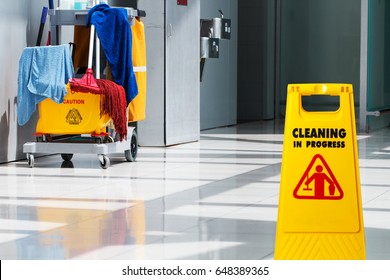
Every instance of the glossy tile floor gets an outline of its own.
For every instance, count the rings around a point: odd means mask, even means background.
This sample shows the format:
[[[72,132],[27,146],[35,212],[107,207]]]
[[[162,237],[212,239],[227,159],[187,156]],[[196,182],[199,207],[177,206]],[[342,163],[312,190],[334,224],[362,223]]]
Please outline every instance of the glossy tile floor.
[[[110,155],[111,165],[107,170],[101,169],[96,155],[74,155],[72,168],[65,168],[59,155],[36,158],[34,168],[29,168],[26,161],[4,164],[0,164],[0,259],[178,259],[273,259],[283,137],[283,123],[270,121],[252,123],[201,132],[201,141],[165,148],[139,148],[137,162],[127,163],[122,155]],[[359,136],[359,155],[367,254],[367,259],[390,259],[390,128]]]

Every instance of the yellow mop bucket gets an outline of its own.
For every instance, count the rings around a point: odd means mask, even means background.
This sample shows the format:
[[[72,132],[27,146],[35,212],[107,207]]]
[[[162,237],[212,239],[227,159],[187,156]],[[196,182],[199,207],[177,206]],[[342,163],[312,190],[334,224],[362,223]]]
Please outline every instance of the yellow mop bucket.
[[[107,124],[110,120],[110,117],[106,114],[101,116],[100,105],[101,95],[88,93],[72,92],[68,83],[67,88],[68,92],[65,97],[63,103],[59,104],[48,98],[38,104],[39,113],[39,117],[36,128],[36,134],[101,134],[105,133]]]

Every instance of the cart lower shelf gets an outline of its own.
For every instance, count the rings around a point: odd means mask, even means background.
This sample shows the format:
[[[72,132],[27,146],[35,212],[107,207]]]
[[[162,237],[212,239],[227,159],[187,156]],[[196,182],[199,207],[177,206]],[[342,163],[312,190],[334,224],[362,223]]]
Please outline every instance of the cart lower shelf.
[[[111,142],[105,143],[99,138],[96,138],[96,143],[75,141],[75,138],[71,137],[65,140],[57,141],[50,141],[28,142],[23,145],[23,152],[26,153],[28,163],[31,168],[34,167],[34,154],[38,153],[43,154],[61,154],[62,159],[65,161],[70,161],[74,154],[96,154],[99,159],[100,165],[103,169],[107,169],[110,165],[110,160],[108,156],[110,154],[123,152],[127,161],[132,162],[136,160],[138,147],[136,128],[129,127],[128,136],[122,142],[116,141],[116,142],[111,138]]]

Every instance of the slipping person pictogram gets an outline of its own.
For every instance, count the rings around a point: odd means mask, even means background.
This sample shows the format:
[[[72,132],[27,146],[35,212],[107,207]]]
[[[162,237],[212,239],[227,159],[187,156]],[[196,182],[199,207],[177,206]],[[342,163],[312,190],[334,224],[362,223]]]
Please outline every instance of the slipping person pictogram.
[[[329,186],[328,187],[329,194],[330,196],[334,196],[335,191],[335,187],[333,182],[326,173],[323,173],[323,168],[321,165],[317,165],[316,168],[316,173],[313,174],[305,183],[306,186],[310,186],[309,185],[314,179],[314,198],[317,199],[324,199],[325,197],[325,182],[328,182]]]
[[[344,194],[337,180],[329,166],[325,160],[321,155],[317,154],[313,158],[307,168],[294,190],[293,194],[296,199],[308,199],[331,200],[339,200],[343,198]]]

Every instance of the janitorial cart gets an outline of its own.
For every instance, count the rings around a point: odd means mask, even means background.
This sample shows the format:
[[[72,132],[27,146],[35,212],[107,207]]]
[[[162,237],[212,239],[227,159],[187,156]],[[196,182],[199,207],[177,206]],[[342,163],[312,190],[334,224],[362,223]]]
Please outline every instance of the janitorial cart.
[[[89,47],[88,68],[86,73],[81,79],[71,78],[66,86],[66,93],[61,101],[46,98],[37,104],[39,113],[35,135],[36,141],[23,144],[23,151],[26,155],[30,167],[34,167],[36,154],[60,154],[64,161],[70,161],[74,154],[96,154],[103,169],[109,168],[110,164],[109,154],[118,153],[123,153],[127,161],[131,162],[136,160],[138,147],[138,140],[135,126],[128,126],[129,107],[127,102],[123,109],[123,101],[119,100],[114,94],[102,94],[99,90],[103,91],[102,86],[106,87],[111,84],[100,80],[100,41],[96,39],[95,65],[96,81],[94,79],[91,65],[94,42],[95,27],[91,24]],[[50,9],[49,13],[51,20],[51,39],[58,44],[61,25],[85,25],[86,19],[89,14],[89,10],[66,10]],[[130,8],[120,8],[126,12],[130,22],[141,16],[145,16],[145,12]],[[97,85],[98,91],[93,90]],[[126,100],[126,92],[123,92],[124,96]],[[123,127],[123,117],[125,123]]]

